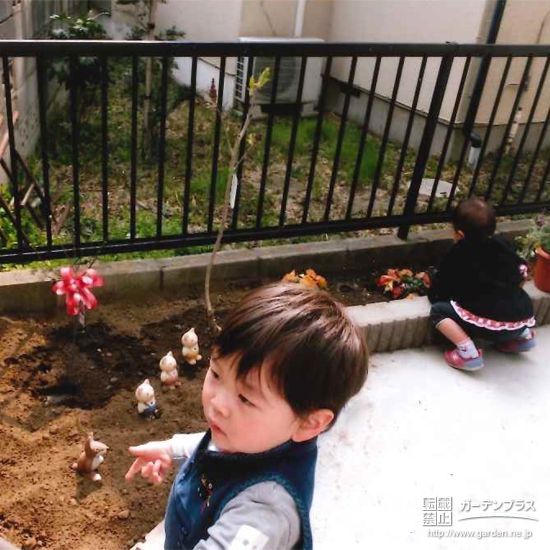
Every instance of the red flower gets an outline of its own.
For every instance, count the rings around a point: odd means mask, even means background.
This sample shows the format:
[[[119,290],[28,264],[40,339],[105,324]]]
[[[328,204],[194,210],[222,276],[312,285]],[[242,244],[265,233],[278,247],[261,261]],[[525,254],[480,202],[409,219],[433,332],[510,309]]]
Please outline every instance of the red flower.
[[[391,277],[386,275],[383,275],[378,279],[377,286],[382,287],[392,283],[396,280]]]
[[[392,290],[392,294],[394,299],[396,299],[402,296],[404,292],[404,290],[403,286],[395,286]]]
[[[402,281],[398,275],[397,270],[389,269],[386,275],[380,276],[377,282],[377,286],[381,287],[385,287],[388,291],[392,289],[394,283],[399,283]]]
[[[66,305],[68,315],[77,315],[82,308],[92,309],[96,307],[98,303],[96,298],[88,288],[96,286],[103,286],[104,282],[102,277],[93,269],[87,269],[75,276],[73,269],[69,267],[64,267],[60,269],[61,281],[56,282],[53,286],[53,292],[59,295],[66,295]]]

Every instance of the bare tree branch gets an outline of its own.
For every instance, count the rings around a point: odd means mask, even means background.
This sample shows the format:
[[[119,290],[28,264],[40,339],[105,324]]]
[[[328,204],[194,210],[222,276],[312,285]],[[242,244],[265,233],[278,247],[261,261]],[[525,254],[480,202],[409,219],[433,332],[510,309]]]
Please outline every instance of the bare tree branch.
[[[249,84],[250,104],[248,113],[234,142],[232,147],[230,147],[231,154],[230,158],[228,175],[224,195],[223,211],[217,236],[206,271],[205,282],[205,302],[208,322],[212,336],[216,336],[221,329],[216,320],[215,315],[210,296],[210,286],[212,271],[216,256],[220,249],[228,217],[230,206],[230,198],[233,179],[236,175],[237,169],[243,160],[245,155],[239,158],[240,146],[247,132],[253,117],[253,107],[255,104],[255,92],[263,87],[269,79],[269,69],[265,69],[257,81],[252,77]]]

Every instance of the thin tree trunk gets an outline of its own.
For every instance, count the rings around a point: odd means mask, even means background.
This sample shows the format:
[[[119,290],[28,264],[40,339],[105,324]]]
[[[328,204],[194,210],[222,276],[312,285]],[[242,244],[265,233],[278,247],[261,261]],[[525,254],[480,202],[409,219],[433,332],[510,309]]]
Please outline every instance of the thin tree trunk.
[[[230,204],[230,197],[233,178],[236,173],[240,160],[238,157],[242,140],[246,134],[249,125],[252,119],[252,110],[251,108],[239,133],[231,151],[229,171],[224,196],[223,210],[219,229],[206,272],[205,281],[205,302],[208,322],[212,336],[214,337],[219,333],[221,329],[216,320],[210,297],[210,284],[212,271],[216,255],[221,247],[221,243],[227,222]]]

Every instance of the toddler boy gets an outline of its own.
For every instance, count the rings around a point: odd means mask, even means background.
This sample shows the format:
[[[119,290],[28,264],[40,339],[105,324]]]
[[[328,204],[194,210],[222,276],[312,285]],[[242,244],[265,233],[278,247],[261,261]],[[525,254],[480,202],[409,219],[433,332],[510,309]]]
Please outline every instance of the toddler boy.
[[[222,331],[214,342],[211,360],[202,391],[202,405],[209,428],[206,434],[175,435],[171,440],[131,447],[130,452],[137,457],[125,477],[129,481],[137,472],[154,483],[160,483],[175,461],[187,459],[175,478],[168,501],[165,519],[165,549],[199,549],[203,550],[253,548],[260,549],[313,548],[309,514],[313,497],[318,435],[332,426],[346,402],[362,388],[367,376],[368,355],[364,338],[343,307],[327,293],[292,284],[274,284],[252,291],[227,317]]]

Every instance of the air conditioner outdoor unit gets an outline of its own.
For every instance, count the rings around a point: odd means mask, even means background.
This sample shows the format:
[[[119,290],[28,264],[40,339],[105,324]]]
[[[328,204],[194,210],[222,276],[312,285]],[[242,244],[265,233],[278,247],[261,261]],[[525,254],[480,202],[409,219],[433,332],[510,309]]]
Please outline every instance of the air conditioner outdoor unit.
[[[301,65],[301,57],[281,57],[279,68],[276,99],[276,104],[291,104],[296,103]],[[313,108],[317,101],[320,93],[323,58],[319,57],[309,57],[307,61],[301,100],[302,105],[307,105]],[[256,101],[258,105],[270,104],[271,100],[275,62],[275,57],[257,57],[253,59],[252,75],[257,79],[266,67],[270,68],[271,79],[257,94]],[[237,62],[235,97],[239,102],[244,103],[246,94],[248,67],[251,57],[238,57]],[[241,37],[238,41],[245,42],[319,42],[324,42],[320,39],[304,38],[285,38],[277,39],[261,37]]]

